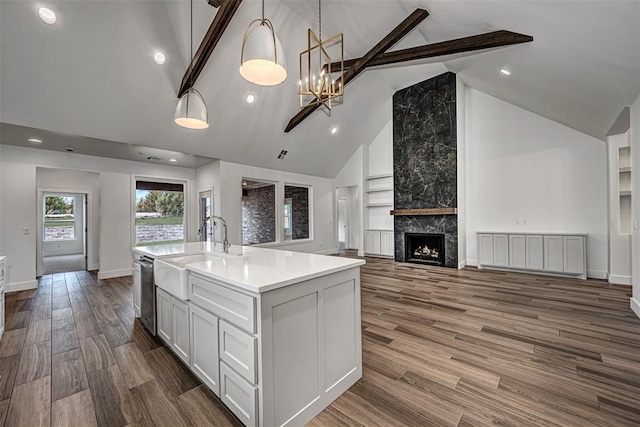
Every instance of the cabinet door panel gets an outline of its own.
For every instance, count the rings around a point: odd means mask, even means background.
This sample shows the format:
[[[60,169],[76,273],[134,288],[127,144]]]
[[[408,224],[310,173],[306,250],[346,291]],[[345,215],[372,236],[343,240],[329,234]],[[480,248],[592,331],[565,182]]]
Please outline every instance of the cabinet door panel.
[[[544,236],[544,271],[562,272],[564,271],[563,250],[563,240],[562,236]]]
[[[479,255],[478,264],[481,265],[491,266],[494,265],[493,250],[493,235],[489,234],[478,234],[478,241]]]
[[[564,272],[578,274],[583,274],[585,269],[585,264],[584,260],[585,256],[584,247],[584,237],[580,236],[563,236],[564,254]]]
[[[221,376],[221,398],[223,402],[240,420],[245,426],[250,427],[257,425],[257,388],[249,383],[229,367],[222,361],[220,370]]]
[[[171,346],[173,336],[172,329],[173,325],[172,318],[171,299],[171,295],[159,288],[157,288],[157,335],[162,339],[170,346]]]
[[[189,309],[188,304],[182,301],[172,298],[173,341],[172,344],[174,351],[188,366],[190,362],[190,344],[189,321]]]
[[[375,254],[381,254],[381,232],[379,231],[372,231],[372,253]]]
[[[509,244],[508,235],[497,234],[493,236],[493,250],[494,266],[507,267],[509,266]]]
[[[526,252],[525,235],[509,235],[509,268],[519,268],[523,269],[526,268]]]
[[[133,284],[133,303],[134,307],[135,317],[140,317],[140,304],[141,282],[141,276],[140,266],[138,263],[134,263]]]
[[[527,235],[526,238],[526,268],[536,270],[543,270],[544,266],[543,247],[543,236],[535,235]]]
[[[389,253],[390,241],[390,232],[386,231],[382,231],[380,232],[381,240],[381,249],[380,253],[383,255],[392,255]]]
[[[219,319],[211,314],[190,303],[190,309],[189,313],[191,326],[191,370],[219,397],[220,395],[219,368],[218,327]]]
[[[252,383],[257,383],[256,372],[257,338],[244,332],[221,319],[220,324],[219,344],[220,358],[239,373]]]
[[[367,254],[371,254],[373,250],[373,240],[372,231],[365,231],[364,234],[364,252]]]

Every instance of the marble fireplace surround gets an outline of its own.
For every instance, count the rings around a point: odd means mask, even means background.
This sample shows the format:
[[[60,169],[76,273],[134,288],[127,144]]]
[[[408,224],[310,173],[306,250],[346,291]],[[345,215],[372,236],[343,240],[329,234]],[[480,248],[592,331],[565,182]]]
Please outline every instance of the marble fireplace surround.
[[[396,92],[393,97],[393,150],[394,172],[394,228],[395,262],[405,262],[405,233],[445,234],[445,267],[458,268],[457,170],[456,75],[449,72]]]

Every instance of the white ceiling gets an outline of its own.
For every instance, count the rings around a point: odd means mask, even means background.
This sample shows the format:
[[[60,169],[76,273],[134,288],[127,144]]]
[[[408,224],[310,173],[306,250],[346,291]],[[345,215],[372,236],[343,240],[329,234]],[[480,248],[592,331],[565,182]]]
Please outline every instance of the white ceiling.
[[[361,56],[418,7],[426,8],[431,15],[394,48],[403,48],[502,29],[533,35],[534,42],[445,60],[367,70],[346,88],[345,101],[328,115],[317,111],[287,135],[282,130],[300,108],[296,92],[298,53],[305,48],[307,27],[317,28],[317,3],[312,0],[266,0],[266,16],[271,19],[285,50],[289,76],[282,85],[265,89],[248,83],[238,73],[240,49],[245,27],[261,13],[259,1],[244,0],[195,85],[207,100],[211,127],[204,131],[184,130],[173,123],[177,89],[189,61],[189,0],[106,0],[50,0],[43,2],[0,0],[0,122],[43,130],[63,141],[67,134],[186,153],[245,164],[333,178],[360,144],[370,142],[391,118],[391,96],[397,90],[449,70],[459,74],[467,85],[601,139],[624,107],[630,104],[640,93],[640,1],[604,0],[599,1],[449,0],[323,0],[323,36],[342,31],[345,36],[345,58]],[[194,0],[194,45],[198,45],[217,11],[203,0]],[[40,22],[35,11],[44,3],[58,13],[59,23],[52,27]],[[0,134],[0,143],[29,144],[22,140],[35,135],[13,131]],[[168,61],[161,68],[151,60],[155,49],[164,51]],[[243,102],[246,92],[255,91],[259,100],[251,107]],[[508,79],[497,72],[504,66],[514,73]],[[281,149],[289,150],[284,161],[276,158]],[[328,133],[334,124],[341,130],[334,137]],[[77,149],[82,138],[74,140]],[[88,139],[86,149],[92,149]]]

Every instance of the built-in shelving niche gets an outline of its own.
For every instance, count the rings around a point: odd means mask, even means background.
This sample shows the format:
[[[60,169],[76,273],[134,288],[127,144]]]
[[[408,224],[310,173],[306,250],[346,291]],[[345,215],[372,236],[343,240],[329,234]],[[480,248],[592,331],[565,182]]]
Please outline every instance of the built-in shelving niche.
[[[629,146],[625,146],[618,149],[618,182],[620,213],[620,234],[631,234],[632,227],[631,202],[632,193],[631,178],[631,154]]]

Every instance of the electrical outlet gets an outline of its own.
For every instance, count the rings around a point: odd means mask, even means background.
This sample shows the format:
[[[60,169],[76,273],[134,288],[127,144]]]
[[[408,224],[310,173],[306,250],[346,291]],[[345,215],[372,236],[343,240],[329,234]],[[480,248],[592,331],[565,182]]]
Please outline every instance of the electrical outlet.
[[[523,225],[527,225],[528,224],[528,220],[527,219],[523,219],[522,221]]]
[[[516,221],[515,219],[516,225],[520,225],[520,219],[516,219]]]
[[[23,235],[29,235],[31,234],[30,229],[30,227],[24,227],[23,230]]]

